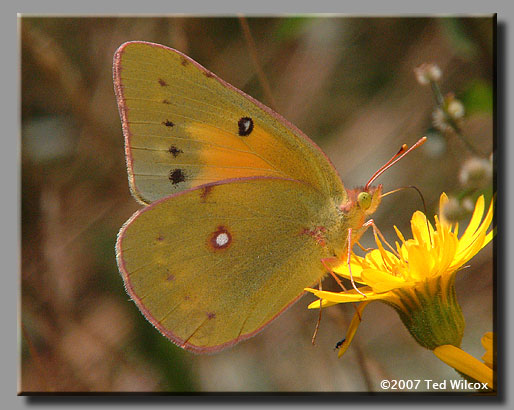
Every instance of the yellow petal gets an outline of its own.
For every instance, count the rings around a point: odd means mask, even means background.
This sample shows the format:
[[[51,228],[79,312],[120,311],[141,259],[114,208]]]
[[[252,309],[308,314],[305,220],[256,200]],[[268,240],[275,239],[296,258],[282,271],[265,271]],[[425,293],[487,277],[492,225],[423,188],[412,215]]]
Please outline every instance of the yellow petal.
[[[439,208],[440,219],[442,224],[446,225],[450,225],[450,224],[446,218],[445,219],[443,210],[449,200],[448,196],[444,193],[442,193],[440,197]]]
[[[493,230],[488,233],[484,239],[484,243],[482,244],[482,248],[486,246],[492,239],[496,233],[496,228],[493,229]]]
[[[363,269],[374,269],[381,270],[386,272],[390,270],[390,266],[398,262],[398,258],[394,255],[386,250],[382,248],[380,249],[376,249],[366,254],[365,262],[363,265]],[[388,262],[386,264],[385,258]]]
[[[345,353],[351,343],[362,320],[362,314],[364,309],[370,302],[363,302],[358,305],[357,310],[353,317],[349,327],[344,341],[340,347],[338,354],[339,358]]]
[[[483,345],[484,349],[489,350],[492,348],[493,340],[493,332],[488,332],[484,334],[481,339],[482,347]]]
[[[381,293],[385,292],[405,286],[412,285],[414,284],[411,282],[406,282],[402,277],[398,277],[394,276],[389,273],[374,269],[364,269],[362,275],[362,276],[366,283],[377,293]]]
[[[476,211],[479,206],[480,199],[484,197],[480,197],[477,201],[477,207],[475,208],[475,212],[469,225],[464,234],[459,241],[459,248],[458,253],[465,252],[467,247],[473,246],[476,241],[480,240],[482,241],[481,246],[482,247],[491,240],[494,234],[488,233],[484,239],[482,239],[482,235],[488,230],[493,218],[493,201],[491,201],[487,214],[482,222],[478,228],[477,226],[481,219],[481,215],[475,215]],[[472,224],[476,225],[473,229]],[[473,230],[470,229],[471,226]],[[479,251],[477,250],[475,253]]]
[[[411,228],[413,235],[415,241],[420,244],[431,244],[432,239],[430,239],[434,237],[434,230],[431,223],[427,219],[425,215],[421,211],[416,211],[413,215],[411,222]]]
[[[324,308],[336,305],[339,303],[329,301],[325,299],[323,299],[319,299],[313,302],[312,302],[308,305],[308,309],[319,309],[320,307],[320,300],[321,300],[321,307]],[[309,290],[307,287],[305,290]]]
[[[488,230],[493,219],[494,213],[493,204],[494,206],[494,201],[491,201],[490,206],[486,215],[482,223],[478,229],[478,231],[484,232]],[[483,247],[491,240],[495,233],[496,229],[497,228],[493,228],[486,236],[485,243],[483,243],[482,247]]]
[[[481,342],[483,346],[486,351],[484,355],[481,357],[484,362],[488,367],[493,368],[493,361],[494,363],[493,354],[493,334],[492,332],[488,332],[484,334],[485,335],[481,338]]]
[[[351,273],[354,281],[358,283],[364,283],[361,276],[362,271],[363,267],[364,259],[356,255],[352,254],[350,261]],[[345,278],[350,279],[350,270],[349,272],[347,261],[338,261],[338,264],[334,263],[328,266],[335,273]]]
[[[423,246],[419,245],[415,245],[411,244],[408,248],[408,260],[409,268],[410,280],[417,281],[421,281],[432,276],[431,271],[433,267],[435,262],[434,262],[432,254],[428,252]]]
[[[359,290],[364,293],[365,297],[359,293],[354,289],[352,289],[346,292],[337,293],[337,292],[322,291],[309,288],[304,289],[314,294],[317,298],[325,299],[331,302],[340,303],[345,303],[367,301],[375,300],[386,299],[393,296],[391,292],[381,293],[383,294],[377,294],[371,290],[371,288],[367,286],[363,287],[360,287]]]
[[[455,268],[459,267],[471,259],[482,249],[484,241],[486,236],[485,232],[479,232],[477,237],[473,241],[468,243],[466,247],[462,247],[455,256],[454,261],[451,268]]]
[[[458,237],[459,228],[459,224],[458,221],[455,225],[454,230],[453,228],[453,233]]]
[[[434,349],[433,352],[438,358],[450,366],[476,380],[487,384],[490,389],[493,389],[493,370],[477,359],[460,349],[452,345],[443,345]]]
[[[470,241],[470,240],[474,235],[482,220],[484,209],[484,197],[482,194],[477,200],[474,211],[469,224],[464,233],[460,239],[460,241],[465,243]]]
[[[433,253],[437,255],[436,268],[434,272],[431,273],[435,276],[441,275],[452,272],[457,268],[462,265],[454,266],[457,258],[456,254],[458,246],[458,240],[455,235],[449,233],[439,246],[433,250]]]
[[[385,266],[386,270],[389,271],[398,263],[398,259],[392,254],[388,251],[385,250],[381,242],[377,237],[376,239],[376,243],[378,247],[382,261],[382,262]]]
[[[405,241],[404,237],[403,235],[395,225],[393,227],[398,237],[401,241],[403,244]]]

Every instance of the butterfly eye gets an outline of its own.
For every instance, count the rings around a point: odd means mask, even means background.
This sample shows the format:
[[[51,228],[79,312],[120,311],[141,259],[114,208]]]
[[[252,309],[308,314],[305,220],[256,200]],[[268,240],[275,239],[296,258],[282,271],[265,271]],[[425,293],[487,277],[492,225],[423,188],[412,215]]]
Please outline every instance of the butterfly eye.
[[[358,203],[360,208],[366,210],[371,206],[372,198],[371,194],[367,192],[361,192],[358,194],[357,201]]]

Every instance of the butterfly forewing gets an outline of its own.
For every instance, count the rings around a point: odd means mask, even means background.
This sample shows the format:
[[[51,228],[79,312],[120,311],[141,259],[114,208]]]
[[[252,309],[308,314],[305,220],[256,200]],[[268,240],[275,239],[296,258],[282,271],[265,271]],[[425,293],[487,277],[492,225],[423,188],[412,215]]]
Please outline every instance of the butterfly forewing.
[[[121,46],[115,54],[114,65],[115,89],[124,129],[129,177],[132,191],[139,201],[149,203],[165,196],[204,184],[234,178],[261,176],[292,178],[306,182],[316,189],[342,202],[346,194],[335,169],[317,146],[296,128],[270,109],[228,84],[180,52],[155,44],[132,41]]]

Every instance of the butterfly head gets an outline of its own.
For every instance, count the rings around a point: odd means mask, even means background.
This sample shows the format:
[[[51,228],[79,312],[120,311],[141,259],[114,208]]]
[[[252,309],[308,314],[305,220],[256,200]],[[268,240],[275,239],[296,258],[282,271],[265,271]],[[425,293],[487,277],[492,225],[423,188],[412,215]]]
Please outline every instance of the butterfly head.
[[[347,201],[340,205],[340,209],[343,213],[348,221],[351,227],[359,227],[365,222],[365,218],[375,212],[379,205],[382,197],[382,185],[370,186],[380,175],[405,156],[410,152],[425,143],[427,137],[423,137],[408,149],[407,145],[403,144],[399,151],[388,161],[373,174],[364,187],[360,187],[347,191],[348,196]]]
[[[352,220],[356,219],[362,224],[365,218],[374,213],[380,204],[382,192],[382,185],[381,184],[374,186],[358,187],[347,191],[348,197],[347,201],[340,205],[340,209],[348,219]]]

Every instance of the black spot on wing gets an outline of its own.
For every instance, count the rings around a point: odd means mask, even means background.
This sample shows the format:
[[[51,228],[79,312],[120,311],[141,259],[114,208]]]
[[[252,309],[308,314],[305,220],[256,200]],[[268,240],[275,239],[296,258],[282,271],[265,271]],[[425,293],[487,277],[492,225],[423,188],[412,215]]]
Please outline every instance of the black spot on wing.
[[[173,127],[175,125],[172,121],[166,120],[167,121],[163,121],[162,124],[168,127]]]
[[[171,104],[169,100],[165,99],[161,102],[164,104]]]
[[[184,152],[173,145],[169,147],[168,152],[172,154],[175,158],[176,157],[180,154]]]
[[[180,169],[173,169],[175,170],[171,170],[169,174],[169,179],[173,185],[180,183],[185,181],[185,176],[184,172]]]
[[[254,125],[253,120],[249,117],[242,117],[238,122],[238,134],[241,136],[247,136],[253,131]]]

